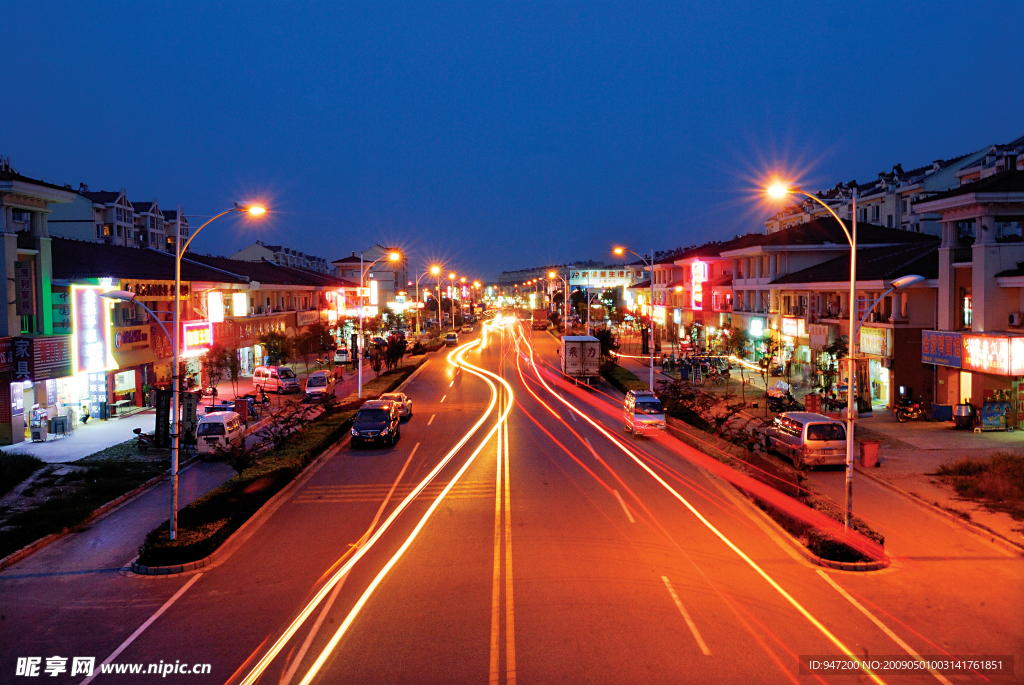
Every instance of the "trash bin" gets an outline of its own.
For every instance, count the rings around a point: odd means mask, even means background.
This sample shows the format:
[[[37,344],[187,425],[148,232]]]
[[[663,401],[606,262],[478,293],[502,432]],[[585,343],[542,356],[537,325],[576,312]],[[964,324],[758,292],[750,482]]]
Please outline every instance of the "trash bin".
[[[861,463],[863,467],[873,467],[878,466],[878,454],[880,441],[874,440],[865,440],[860,443]]]

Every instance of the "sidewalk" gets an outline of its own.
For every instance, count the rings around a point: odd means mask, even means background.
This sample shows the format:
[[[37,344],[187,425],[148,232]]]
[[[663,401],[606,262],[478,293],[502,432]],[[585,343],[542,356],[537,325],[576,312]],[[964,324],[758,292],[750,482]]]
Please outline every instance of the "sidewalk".
[[[47,463],[72,462],[112,446],[134,438],[133,428],[142,428],[144,432],[152,432],[155,428],[155,411],[151,410],[122,418],[115,418],[104,421],[92,419],[85,425],[80,425],[66,437],[51,435],[46,442],[38,443],[27,441],[13,445],[3,447],[2,452],[9,454],[28,454],[36,457]]]

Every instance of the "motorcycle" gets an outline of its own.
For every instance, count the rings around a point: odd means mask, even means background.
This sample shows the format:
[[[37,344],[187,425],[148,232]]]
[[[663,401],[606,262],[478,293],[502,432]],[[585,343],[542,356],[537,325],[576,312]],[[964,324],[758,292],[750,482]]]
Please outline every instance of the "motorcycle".
[[[920,403],[914,402],[904,402],[896,407],[895,412],[897,422],[904,423],[910,420],[923,419],[928,421],[928,417]]]
[[[799,403],[791,393],[787,391],[784,395],[778,396],[772,396],[770,394],[767,398],[767,405],[769,410],[776,413],[780,413],[790,411],[802,411],[805,407]]]
[[[142,432],[142,428],[134,428],[133,433],[137,436],[134,445],[139,452],[145,451],[150,447],[155,447],[155,437],[151,434]]]

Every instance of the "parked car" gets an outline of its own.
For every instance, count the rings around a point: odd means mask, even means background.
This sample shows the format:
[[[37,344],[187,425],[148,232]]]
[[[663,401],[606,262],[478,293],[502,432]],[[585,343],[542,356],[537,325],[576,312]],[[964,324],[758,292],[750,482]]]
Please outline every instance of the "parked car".
[[[780,415],[764,429],[764,444],[767,451],[779,453],[790,458],[796,468],[811,468],[815,466],[846,464],[846,428],[842,422],[817,413],[805,412],[787,412]]]
[[[300,391],[300,382],[296,375],[290,368],[282,366],[261,366],[254,369],[253,384],[255,389],[267,392],[287,393]]]
[[[623,412],[624,429],[636,435],[641,435],[653,430],[660,431],[666,431],[666,420],[664,410],[660,401],[652,391],[636,390],[630,390],[624,399]]]
[[[353,449],[360,447],[368,443],[379,443],[393,446],[400,438],[400,418],[397,405],[389,400],[373,400],[364,403],[355,416],[351,432],[351,441]]]
[[[412,417],[412,399],[403,393],[385,393],[380,396],[380,400],[388,400],[394,402],[398,408],[399,416],[407,419]]]
[[[467,323],[468,324],[463,324],[460,330],[463,333],[472,333],[473,331],[473,327],[472,325]]]
[[[307,396],[329,396],[334,394],[335,384],[333,374],[323,370],[312,372],[307,379],[305,391]]]
[[[338,347],[334,352],[334,363],[348,363],[350,360],[349,348],[345,347]]]
[[[454,346],[458,345],[458,334],[454,331],[449,331],[445,336],[444,341],[446,346]]]
[[[232,446],[240,445],[244,439],[244,429],[239,414],[233,411],[216,411],[204,415],[200,418],[196,429],[197,443],[197,450],[199,454],[209,454],[216,453],[218,449],[227,449]]]

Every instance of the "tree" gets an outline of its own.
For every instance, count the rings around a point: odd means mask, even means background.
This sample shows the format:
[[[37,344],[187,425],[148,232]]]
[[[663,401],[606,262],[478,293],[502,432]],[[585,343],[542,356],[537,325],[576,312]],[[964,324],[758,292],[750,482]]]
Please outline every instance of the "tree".
[[[398,367],[407,349],[407,343],[405,339],[396,336],[389,339],[388,343],[384,350],[384,363],[388,371],[393,370]]]
[[[241,370],[241,363],[239,357],[238,352],[234,350],[226,350],[227,354],[227,376],[232,385],[233,393],[237,398],[238,392],[238,382]]]
[[[614,352],[618,349],[618,341],[610,329],[604,328],[595,331],[594,335],[597,339],[600,345],[600,353],[602,363],[607,361],[615,364]]]
[[[260,336],[259,341],[269,359],[271,365],[285,364],[294,356],[294,348],[292,339],[288,337],[285,333],[277,331],[272,331]]]
[[[296,335],[292,342],[295,353],[303,362],[307,373],[308,373],[309,358],[311,354],[315,354],[319,349],[317,342],[312,334],[307,330]]]
[[[205,370],[209,384],[214,388],[222,382],[228,373],[229,361],[230,357],[233,356],[233,351],[228,349],[222,345],[214,345],[201,359],[202,365]]]
[[[823,349],[817,360],[817,369],[821,372],[819,385],[823,393],[827,395],[831,393],[833,387],[838,380],[841,366],[840,361],[848,355],[848,345],[844,336],[831,343]]]
[[[385,352],[377,346],[373,346],[368,355],[369,365],[375,374],[375,378],[379,376],[381,371],[384,366],[385,358]]]

